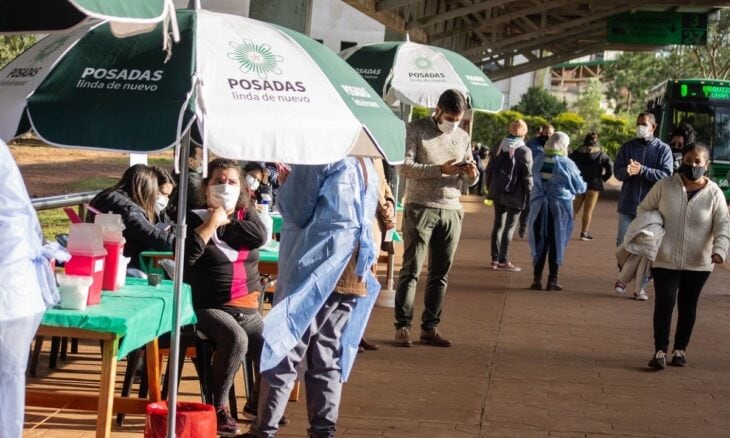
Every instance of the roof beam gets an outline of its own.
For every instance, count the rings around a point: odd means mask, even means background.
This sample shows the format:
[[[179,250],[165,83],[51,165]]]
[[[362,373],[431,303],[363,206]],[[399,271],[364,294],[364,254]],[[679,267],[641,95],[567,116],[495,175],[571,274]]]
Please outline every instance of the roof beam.
[[[517,0],[488,0],[484,1],[478,1],[471,5],[460,7],[444,12],[425,17],[407,24],[406,27],[408,30],[412,29],[426,27],[441,22],[446,21],[467,15],[472,14],[489,9],[489,8],[502,6],[519,1]]]
[[[342,0],[346,3],[363,13],[373,18],[387,27],[399,33],[406,34],[406,22],[404,18],[395,12],[389,11],[376,11],[377,0]],[[408,32],[411,40],[424,43],[428,43],[428,35],[420,29],[416,29]]]
[[[546,0],[539,6],[533,6],[524,8],[486,20],[486,24],[476,24],[471,26],[467,26],[447,32],[431,35],[430,38],[431,42],[441,40],[463,33],[492,28],[499,24],[513,20],[513,19],[541,12],[560,7],[567,4],[574,2],[574,0]]]
[[[600,37],[605,28],[605,23],[595,23],[585,27],[581,27],[547,37],[540,38],[538,41],[531,40],[531,41],[517,43],[509,46],[502,47],[500,50],[501,53],[524,50],[534,50],[541,47],[549,47],[550,45],[559,44],[591,36]],[[490,58],[485,58],[475,62],[490,62],[502,55],[499,54]]]
[[[515,66],[507,67],[492,71],[486,72],[488,77],[493,81],[497,81],[550,66],[555,64],[575,58],[592,54],[605,50],[610,45],[604,41],[587,46],[581,47],[577,47],[573,50],[570,50],[558,53],[533,61],[520,64]]]
[[[567,29],[574,27],[579,27],[583,25],[592,23],[603,18],[632,9],[635,6],[623,4],[612,9],[580,19],[570,21],[542,29],[540,33],[525,33],[502,39],[497,43],[490,45],[490,49],[498,49],[525,40],[530,40],[534,39],[539,41],[548,35],[557,34]],[[471,56],[485,50],[485,46],[479,46],[460,52],[464,56]]]
[[[375,8],[374,12],[380,12],[398,8],[404,6],[414,3],[420,2],[423,0],[381,0],[376,2]]]

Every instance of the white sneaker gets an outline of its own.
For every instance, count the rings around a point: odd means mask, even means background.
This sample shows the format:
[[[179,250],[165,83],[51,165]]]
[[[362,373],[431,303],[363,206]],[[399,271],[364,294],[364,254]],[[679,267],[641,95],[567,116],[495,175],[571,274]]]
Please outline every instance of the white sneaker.
[[[648,296],[643,288],[638,293],[634,293],[634,298],[639,301],[646,301],[648,300]]]
[[[616,280],[618,281],[615,282],[614,289],[616,293],[621,295],[625,293],[626,289],[626,285],[620,281]]]

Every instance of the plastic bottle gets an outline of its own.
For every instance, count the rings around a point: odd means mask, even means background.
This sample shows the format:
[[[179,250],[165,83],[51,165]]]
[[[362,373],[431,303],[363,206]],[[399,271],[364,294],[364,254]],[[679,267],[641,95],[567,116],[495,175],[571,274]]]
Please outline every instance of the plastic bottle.
[[[273,234],[273,218],[269,215],[270,201],[267,199],[262,199],[261,206],[262,208],[259,209],[259,213],[262,220],[266,228],[267,232],[267,238],[262,247],[265,247],[271,242]]]

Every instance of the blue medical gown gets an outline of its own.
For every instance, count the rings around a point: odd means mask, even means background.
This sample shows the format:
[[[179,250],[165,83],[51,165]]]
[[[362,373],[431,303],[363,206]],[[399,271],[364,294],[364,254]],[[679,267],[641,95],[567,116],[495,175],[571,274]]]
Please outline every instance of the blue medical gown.
[[[532,231],[536,226],[540,227],[539,239],[536,239],[534,231],[529,233],[529,241],[533,262],[535,262],[547,243],[544,237],[550,233],[556,237],[557,247],[556,261],[558,265],[562,265],[564,257],[564,251],[570,238],[573,227],[573,207],[572,202],[576,195],[585,192],[587,187],[576,165],[570,158],[563,156],[554,157],[552,177],[544,181],[539,174],[547,156],[542,155],[533,163],[533,189],[531,194],[529,224]],[[553,216],[553,230],[548,230],[547,214],[539,215],[546,208]],[[539,217],[540,222],[535,224]]]
[[[314,166],[295,165],[278,194],[278,206],[283,219],[279,252],[279,272],[274,306],[265,318],[264,337],[265,342],[261,360],[261,370],[268,370],[280,363],[297,343],[334,289],[353,253],[359,247],[356,272],[367,284],[368,296],[359,298],[343,331],[340,364],[343,381],[347,380],[357,353],[357,348],[381,285],[370,270],[376,261],[378,250],[373,238],[371,226],[375,217],[379,184],[377,175],[371,159],[362,160],[367,169],[367,186],[358,159],[348,157],[334,163]]]

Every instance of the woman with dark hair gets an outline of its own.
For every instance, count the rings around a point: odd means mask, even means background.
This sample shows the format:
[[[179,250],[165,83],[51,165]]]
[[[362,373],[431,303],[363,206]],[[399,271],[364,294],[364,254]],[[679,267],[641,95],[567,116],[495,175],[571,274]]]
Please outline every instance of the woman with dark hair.
[[[218,434],[224,436],[234,436],[241,433],[237,423],[231,416],[227,402],[229,393],[236,373],[247,355],[253,360],[257,371],[263,344],[263,320],[258,310],[261,287],[258,271],[259,247],[267,240],[266,227],[250,204],[241,169],[235,161],[223,159],[215,159],[208,164],[208,177],[203,180],[202,188],[208,209],[192,210],[190,215],[186,243],[184,280],[191,285],[194,306],[198,320],[197,328],[217,345],[212,364],[212,396],[217,416]],[[244,414],[255,417],[257,413],[258,391],[260,376],[256,371],[254,387],[244,409]]]
[[[174,240],[174,235],[168,223],[160,222],[155,206],[160,193],[158,180],[160,175],[154,169],[143,164],[137,164],[127,169],[116,184],[95,196],[90,203],[92,207],[104,213],[112,213],[121,215],[124,226],[123,235],[125,239],[124,256],[130,258],[129,268],[140,269],[139,253],[148,250],[165,251],[172,251]]]
[[[613,163],[606,153],[602,150],[597,133],[591,132],[585,136],[582,146],[568,156],[575,162],[587,187],[587,191],[582,194],[577,194],[573,202],[573,208],[576,218],[582,206],[583,212],[581,226],[580,240],[589,241],[594,240],[589,230],[592,220],[592,215],[600,194],[604,189],[604,184],[612,175]]]
[[[170,204],[170,198],[175,189],[176,183],[171,173],[167,170],[158,166],[150,166],[157,175],[158,183],[158,194],[155,200],[155,212],[158,224],[170,225],[174,222],[168,213],[168,207]]]
[[[709,159],[709,150],[704,145],[696,144],[685,150],[679,172],[656,183],[638,207],[638,215],[642,216],[657,210],[663,219],[665,232],[651,270],[654,281],[656,299],[653,317],[655,352],[648,365],[655,369],[663,369],[666,365],[673,309],[677,305],[678,315],[671,365],[683,367],[687,364],[686,352],[695,322],[697,305],[701,291],[715,264],[722,264],[726,258],[730,244],[730,225],[727,207],[722,190],[705,175]]]
[[[674,173],[678,172],[682,163],[682,154],[684,150],[692,148],[695,142],[696,134],[694,128],[688,123],[683,121],[671,132],[669,139],[669,143],[674,160]]]

